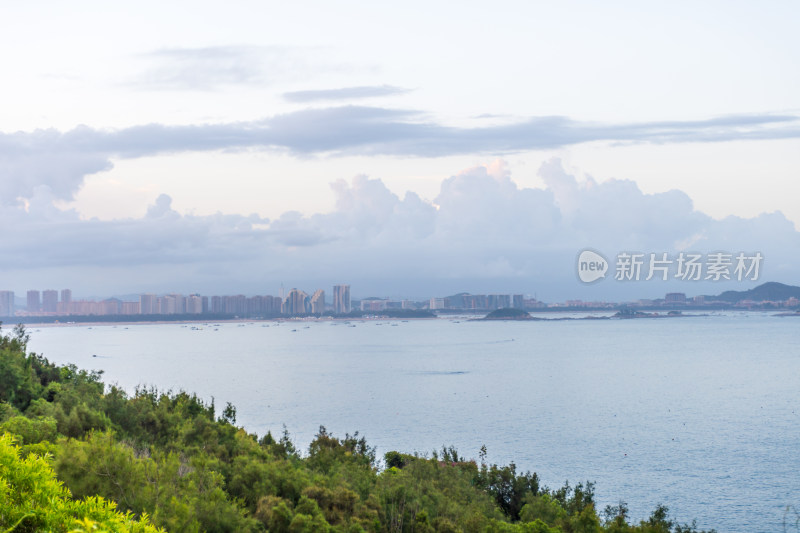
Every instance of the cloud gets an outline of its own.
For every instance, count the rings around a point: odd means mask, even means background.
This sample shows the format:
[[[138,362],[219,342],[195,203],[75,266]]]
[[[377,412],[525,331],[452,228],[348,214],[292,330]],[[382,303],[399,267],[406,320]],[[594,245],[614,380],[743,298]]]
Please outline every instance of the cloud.
[[[640,284],[609,281],[586,287],[577,282],[574,271],[576,253],[589,246],[611,257],[622,251],[649,253],[692,251],[762,252],[764,259],[763,278],[800,284],[800,234],[780,212],[747,219],[732,217],[719,221],[695,210],[690,199],[681,190],[645,195],[633,181],[612,179],[600,183],[590,177],[580,180],[567,172],[556,158],[540,168],[545,189],[518,187],[502,161],[466,169],[443,181],[437,197],[429,202],[410,191],[401,199],[379,179],[360,176],[330,184],[336,203],[333,211],[306,216],[290,211],[273,220],[237,215],[192,216],[175,212],[170,196],[160,195],[142,218],[109,221],[81,220],[76,213],[53,207],[54,193],[46,186],[37,187],[26,204],[0,206],[0,226],[15,229],[4,234],[4,252],[0,259],[6,285],[13,279],[30,287],[71,284],[80,292],[124,290],[274,293],[280,282],[308,288],[349,281],[358,294],[443,295],[459,291],[536,293],[545,299],[659,296],[671,289],[694,294],[719,292],[742,284],[694,284],[686,282]]]
[[[179,217],[179,214],[171,208],[172,198],[165,194],[160,194],[156,200],[154,205],[148,207],[147,211],[146,218],[151,219],[162,219],[166,217]]]
[[[634,181],[611,179],[599,185],[591,176],[582,183],[564,170],[559,160],[554,159],[542,165],[539,173],[547,187],[553,194],[554,202],[563,217],[563,229],[569,231],[574,238],[582,236],[585,241],[599,247],[615,246],[620,250],[650,249],[654,248],[675,249],[678,242],[700,242],[697,233],[711,224],[711,219],[705,214],[695,211],[691,200],[683,191],[673,190],[656,194],[644,195]]]
[[[0,134],[0,204],[15,203],[19,197],[31,198],[38,186],[46,186],[55,197],[61,199],[71,199],[73,195],[81,186],[86,176],[99,172],[111,169],[113,165],[108,154],[82,142],[80,129],[65,134],[51,130],[37,130],[31,133]]]
[[[391,96],[408,93],[410,89],[386,85],[378,86],[363,86],[321,90],[309,90],[288,92],[283,94],[284,99],[291,102],[298,103],[305,103],[317,101],[344,100],[369,98]]]
[[[513,181],[504,163],[496,161],[490,165],[471,168],[443,181],[439,193],[433,202],[439,206],[437,217],[437,228],[442,238],[454,242],[462,241],[468,247],[472,246],[477,235],[486,241],[505,246],[527,247],[532,242],[545,242],[550,240],[561,218],[561,214],[554,204],[552,191],[536,189],[519,189]]]
[[[255,257],[256,253],[252,245],[259,242],[264,234],[253,227],[270,222],[257,216],[219,215],[201,217],[179,214],[171,208],[171,197],[161,194],[143,218],[108,221],[80,219],[74,211],[63,211],[54,207],[48,188],[40,188],[27,207],[0,207],[0,222],[3,227],[13,227],[16,231],[4,233],[4,253],[0,259],[0,268],[6,270],[94,266],[127,267],[134,271],[141,265],[162,265],[202,262],[228,261]]]
[[[227,87],[258,86],[270,85],[280,81],[308,80],[309,76],[335,70],[349,69],[347,66],[326,61],[320,49],[312,47],[264,46],[212,46],[196,48],[167,48],[154,51],[139,57],[150,65],[138,77],[126,84],[141,89],[162,91],[208,91]]]
[[[71,199],[87,175],[112,168],[114,159],[137,158],[169,153],[251,149],[287,152],[297,156],[320,155],[374,155],[436,157],[464,154],[507,154],[539,149],[547,149],[593,141],[666,143],[671,142],[717,142],[738,140],[800,138],[800,117],[792,115],[749,115],[724,117],[698,121],[678,121],[631,124],[602,124],[579,122],[563,117],[533,117],[511,124],[476,127],[457,127],[438,124],[419,111],[361,106],[341,106],[321,109],[306,109],[254,121],[215,124],[175,125],[150,124],[115,130],[99,130],[82,125],[65,133],[50,129],[31,132],[0,133],[0,203],[14,203],[19,197],[28,198],[37,185],[47,185],[59,199]]]

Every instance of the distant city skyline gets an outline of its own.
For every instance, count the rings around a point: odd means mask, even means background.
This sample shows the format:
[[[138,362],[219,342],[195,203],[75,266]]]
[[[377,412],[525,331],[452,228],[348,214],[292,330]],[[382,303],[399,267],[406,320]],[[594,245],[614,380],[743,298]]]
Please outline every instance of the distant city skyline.
[[[311,294],[294,287],[284,296],[263,295],[212,295],[169,293],[165,294],[143,293],[133,300],[124,300],[114,297],[99,299],[72,299],[71,289],[62,289],[62,300],[58,301],[58,290],[45,290],[47,306],[39,298],[40,291],[33,289],[26,292],[26,306],[15,305],[14,291],[0,290],[0,317],[15,317],[145,315],[213,316],[262,317],[345,314],[355,311],[378,313],[391,310],[466,311],[488,311],[505,308],[543,311],[565,309],[613,309],[621,305],[701,308],[730,301],[719,300],[713,295],[691,295],[681,292],[669,292],[658,298],[639,298],[635,300],[569,300],[545,302],[529,295],[496,293],[486,294],[458,293],[446,296],[432,296],[423,300],[395,299],[388,297],[370,297],[350,300],[350,285],[338,284],[333,287],[333,299],[327,302],[324,289],[317,289]],[[744,300],[742,307],[767,305],[773,307],[794,309],[800,305],[800,287],[768,283],[761,286],[778,285],[784,289],[770,289],[770,293],[789,291],[787,296]]]

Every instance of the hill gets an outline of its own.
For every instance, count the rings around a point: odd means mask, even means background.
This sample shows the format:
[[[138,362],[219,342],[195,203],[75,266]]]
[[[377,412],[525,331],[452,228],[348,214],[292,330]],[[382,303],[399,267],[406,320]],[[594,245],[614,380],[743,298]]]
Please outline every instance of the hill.
[[[486,315],[482,320],[534,320],[534,318],[526,311],[516,308],[502,308],[493,311]]]
[[[752,289],[744,291],[726,291],[717,296],[706,296],[706,300],[715,300],[735,303],[743,300],[764,301],[783,301],[793,297],[800,299],[800,287],[776,282],[767,282]]]

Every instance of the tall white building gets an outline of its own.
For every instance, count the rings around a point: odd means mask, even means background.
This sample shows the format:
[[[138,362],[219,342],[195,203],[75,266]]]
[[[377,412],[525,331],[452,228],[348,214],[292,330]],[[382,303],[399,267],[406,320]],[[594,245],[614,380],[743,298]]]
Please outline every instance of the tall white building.
[[[185,300],[186,308],[185,312],[188,314],[200,314],[203,312],[202,297],[197,294],[188,296]]]
[[[9,317],[14,316],[15,304],[15,296],[13,291],[0,291],[0,317]]]
[[[432,297],[430,300],[429,307],[431,310],[444,309],[446,306],[446,298],[440,298]]]
[[[295,315],[305,314],[311,312],[310,299],[308,295],[303,291],[293,288],[289,293],[283,303],[282,314]]]
[[[140,294],[140,313],[144,315],[152,315],[159,314],[158,297],[154,294]]]
[[[42,311],[49,313],[56,313],[58,310],[58,291],[50,289],[48,290],[44,290],[42,294],[42,305],[41,307]]]
[[[344,314],[351,312],[350,285],[335,285],[333,289],[333,309],[335,313]]]
[[[318,289],[311,298],[311,312],[316,314],[320,314],[324,313],[325,309],[325,293],[323,289]]]
[[[38,313],[41,309],[41,305],[40,292],[37,290],[27,290],[27,308],[28,312],[33,313]]]

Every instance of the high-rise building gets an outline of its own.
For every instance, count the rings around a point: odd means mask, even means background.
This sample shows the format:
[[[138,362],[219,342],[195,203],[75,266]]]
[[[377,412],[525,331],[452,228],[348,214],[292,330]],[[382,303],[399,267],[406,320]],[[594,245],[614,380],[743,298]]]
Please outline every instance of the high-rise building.
[[[243,295],[235,295],[231,296],[222,296],[223,313],[238,316],[246,316],[248,312],[247,296]]]
[[[247,298],[247,313],[249,317],[255,317],[263,315],[264,303],[264,296],[258,295]]]
[[[95,314],[106,315],[116,315],[120,314],[122,303],[122,301],[116,298],[112,298],[99,302],[98,310]]]
[[[373,312],[382,311],[386,310],[388,301],[389,300],[377,298],[368,298],[360,301],[360,309],[363,311],[369,311]]]
[[[61,299],[57,306],[58,314],[63,315],[67,315],[72,314],[72,291],[69,289],[61,289]]]
[[[464,304],[464,308],[469,309],[487,309],[488,305],[487,295],[472,295],[470,294],[463,297]]]
[[[120,304],[120,314],[125,315],[135,315],[140,314],[140,302],[132,301],[127,301]]]
[[[42,294],[42,304],[41,308],[43,312],[52,313],[56,313],[58,309],[58,291],[54,290],[44,290]]]
[[[186,308],[185,298],[180,294],[173,293],[165,296],[163,300],[165,304],[166,310],[162,307],[161,314],[185,314]]]
[[[323,289],[318,289],[313,295],[311,299],[311,312],[315,314],[320,314],[324,313],[325,309],[325,293]]]
[[[311,311],[310,304],[310,297],[303,291],[293,288],[289,293],[283,303],[283,308],[282,310],[283,314],[292,315],[297,315],[309,313]]]
[[[516,294],[512,296],[513,301],[512,306],[515,308],[520,309],[524,309],[524,295],[520,294]]]
[[[182,295],[173,293],[164,296],[158,299],[159,303],[159,313],[168,315],[179,314],[186,314],[186,300]]]
[[[489,294],[488,297],[488,309],[495,309],[506,308],[511,307],[511,296],[507,294]]]
[[[159,314],[158,303],[158,297],[154,294],[140,294],[140,313],[144,315],[152,315]]]
[[[686,297],[685,293],[667,293],[665,297],[665,302],[669,304],[682,304],[686,303]]]
[[[28,290],[27,293],[27,311],[33,313],[41,311],[40,291],[36,290]]]
[[[268,295],[257,295],[247,299],[247,312],[250,317],[263,316],[271,316],[280,314],[280,302],[279,298]]]
[[[186,307],[185,312],[187,314],[201,314],[203,311],[203,302],[201,296],[197,294],[194,294],[186,297],[185,302]]]
[[[333,289],[333,309],[335,313],[344,314],[351,312],[350,285],[335,285]]]
[[[13,291],[0,291],[0,317],[10,317],[14,315],[15,301],[15,296]]]
[[[271,296],[270,295],[263,297],[265,298],[264,309],[265,314],[270,315],[277,315],[281,314],[282,300],[276,296]]]
[[[431,310],[442,309],[446,308],[446,298],[440,298],[432,297],[430,300],[429,307]]]

